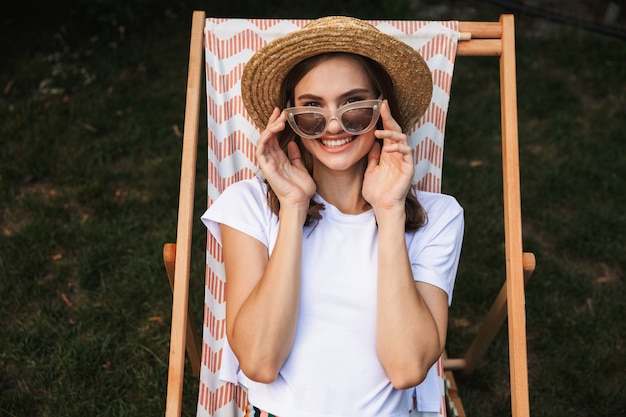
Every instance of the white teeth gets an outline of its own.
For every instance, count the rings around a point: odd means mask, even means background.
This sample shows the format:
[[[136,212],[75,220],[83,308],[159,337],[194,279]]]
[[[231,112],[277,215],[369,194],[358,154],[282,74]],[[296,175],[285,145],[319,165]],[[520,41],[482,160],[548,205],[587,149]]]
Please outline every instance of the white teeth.
[[[335,140],[321,140],[324,146],[331,148],[333,147],[337,147],[348,143],[352,141],[355,138],[345,138],[347,139]]]

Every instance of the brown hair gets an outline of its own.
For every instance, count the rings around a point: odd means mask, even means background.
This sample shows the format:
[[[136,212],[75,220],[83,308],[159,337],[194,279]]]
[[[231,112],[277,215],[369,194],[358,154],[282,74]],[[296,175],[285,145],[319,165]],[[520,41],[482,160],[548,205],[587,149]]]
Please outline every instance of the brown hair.
[[[312,69],[321,62],[339,55],[349,56],[360,65],[376,90],[375,92],[388,100],[392,116],[398,120],[399,111],[392,81],[387,72],[375,60],[356,54],[338,52],[321,54],[306,59],[297,64],[286,76],[281,86],[280,97],[278,105],[281,109],[287,107],[289,103],[293,104],[293,97],[296,84]],[[426,213],[413,192],[409,191],[405,203],[406,223],[405,221],[405,231],[414,231],[426,224]],[[299,147],[304,165],[311,175],[313,175],[313,162],[312,157],[302,144],[299,136],[295,134],[288,124],[278,137],[278,141],[282,150],[287,152],[288,142],[295,141]],[[323,204],[311,199],[305,225],[310,225],[322,219],[321,211],[325,208]],[[281,203],[268,183],[268,204],[273,212],[278,215]],[[399,120],[399,125],[404,126],[404,120]],[[380,120],[378,128],[383,128]]]

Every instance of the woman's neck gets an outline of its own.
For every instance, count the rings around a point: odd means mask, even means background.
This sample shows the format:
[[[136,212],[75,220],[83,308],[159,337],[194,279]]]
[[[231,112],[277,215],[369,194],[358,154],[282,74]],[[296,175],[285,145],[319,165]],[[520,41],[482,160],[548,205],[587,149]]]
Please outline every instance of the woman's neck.
[[[355,166],[349,170],[339,171],[332,171],[322,166],[315,166],[313,176],[317,186],[317,193],[326,201],[334,206],[343,213],[348,214],[360,214],[370,209],[369,205],[362,196],[363,170],[362,166]]]

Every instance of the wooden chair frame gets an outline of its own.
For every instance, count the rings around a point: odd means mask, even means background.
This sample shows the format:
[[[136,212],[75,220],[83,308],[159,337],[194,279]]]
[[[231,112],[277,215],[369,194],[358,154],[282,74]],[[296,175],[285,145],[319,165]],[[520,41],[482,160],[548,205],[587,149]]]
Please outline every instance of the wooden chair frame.
[[[465,416],[452,371],[473,372],[507,317],[509,322],[508,329],[512,416],[517,417],[530,416],[528,386],[524,284],[534,270],[535,260],[533,253],[523,253],[522,234],[518,131],[514,19],[512,15],[501,15],[499,22],[459,22],[461,37],[457,51],[459,56],[499,56],[500,72],[504,216],[506,281],[487,315],[479,332],[462,358],[444,358],[444,366],[449,383],[449,395],[458,416]],[[203,32],[206,14],[202,11],[194,11],[192,20],[186,100],[176,244],[165,244],[163,256],[173,293],[172,318],[166,408],[166,417],[181,416],[186,346],[194,375],[199,375],[200,359],[200,341],[188,313],[188,304],[195,180],[203,68]]]

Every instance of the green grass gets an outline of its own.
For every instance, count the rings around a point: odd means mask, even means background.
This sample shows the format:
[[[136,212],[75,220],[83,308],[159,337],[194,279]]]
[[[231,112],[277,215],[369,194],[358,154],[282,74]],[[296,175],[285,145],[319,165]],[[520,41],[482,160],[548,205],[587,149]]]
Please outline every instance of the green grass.
[[[626,172],[623,162],[626,78],[618,67],[626,54],[625,42],[565,28],[548,35],[533,34],[534,22],[522,18],[517,24],[520,149],[525,250],[536,253],[538,267],[528,285],[526,298],[531,411],[534,416],[574,415],[579,416],[622,415],[626,410],[624,377],[625,363],[624,338],[626,327],[622,318],[626,302],[623,276],[626,245],[623,235],[626,219],[623,209]],[[455,298],[451,314],[450,350],[462,352],[459,343],[473,334],[480,317],[471,313],[479,305],[484,310],[499,288],[504,271],[502,248],[498,248],[502,233],[500,190],[501,161],[499,156],[497,85],[487,78],[497,75],[494,61],[459,58],[456,68],[445,157],[444,188],[459,198],[469,219]],[[462,393],[469,415],[507,415],[507,353],[506,334],[503,330],[489,354],[489,361],[473,375],[462,378]]]
[[[299,8],[292,2],[278,2],[264,7],[252,1],[215,6],[186,0],[173,6],[159,0],[124,2],[73,0],[56,9],[32,0],[16,5],[34,14],[3,17],[0,44],[5,56],[0,67],[0,318],[0,416],[127,416],[163,414],[167,370],[171,295],[161,259],[162,244],[175,239],[181,131],[183,124],[190,13],[195,6],[218,16],[287,16],[306,17],[358,11],[360,17],[496,19],[503,9],[484,2],[470,2],[462,7],[432,10],[445,2],[427,2],[415,13],[402,1],[371,3],[322,1]],[[534,416],[612,416],[626,413],[624,323],[626,230],[623,164],[626,81],[621,68],[626,57],[626,42],[518,15],[517,26],[520,148],[525,249],[536,253],[538,266],[527,287],[528,346],[531,411]],[[496,58],[459,58],[456,66],[444,164],[444,191],[456,195],[467,212],[467,232],[450,321],[449,352],[460,354],[504,279],[497,67]],[[473,375],[459,376],[462,397],[469,415],[509,416],[507,341],[503,329],[488,352],[488,358]],[[202,295],[204,230],[197,221],[191,299],[199,320]],[[197,384],[190,376],[186,381],[184,415],[194,415]],[[197,181],[197,218],[205,205],[203,180]],[[207,165],[199,163],[198,178],[202,179]]]

